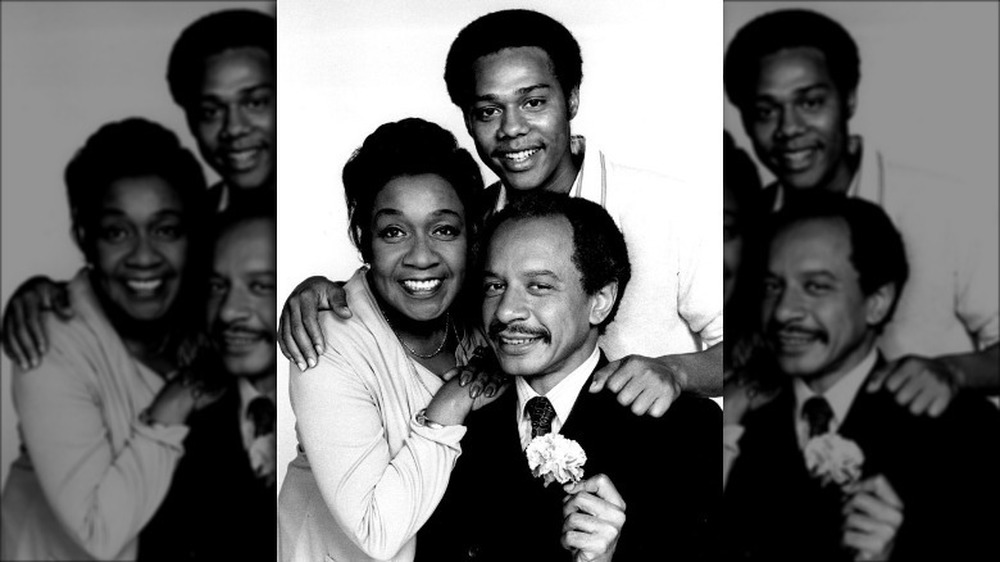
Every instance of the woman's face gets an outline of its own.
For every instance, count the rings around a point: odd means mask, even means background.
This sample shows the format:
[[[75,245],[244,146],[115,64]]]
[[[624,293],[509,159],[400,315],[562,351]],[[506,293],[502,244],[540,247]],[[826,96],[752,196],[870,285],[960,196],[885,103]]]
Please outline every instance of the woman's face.
[[[417,321],[433,320],[444,314],[454,301],[462,286],[465,277],[468,241],[467,237],[464,206],[450,183],[436,174],[397,177],[387,183],[375,198],[371,218],[372,245],[371,276],[375,290],[397,313]]]
[[[176,191],[163,179],[153,176],[142,176],[117,180],[108,187],[98,208],[93,232],[87,238],[92,249],[93,276],[98,290],[126,316],[139,321],[152,321],[163,317],[177,298],[186,260],[188,241],[184,210],[181,200]]]

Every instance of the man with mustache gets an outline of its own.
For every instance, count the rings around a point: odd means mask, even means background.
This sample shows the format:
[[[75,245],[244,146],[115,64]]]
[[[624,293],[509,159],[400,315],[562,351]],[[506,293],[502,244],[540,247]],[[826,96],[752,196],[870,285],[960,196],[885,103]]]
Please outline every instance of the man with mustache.
[[[274,197],[265,192],[256,192],[237,199],[219,217],[210,277],[207,319],[212,348],[191,367],[208,371],[225,390],[220,399],[189,419],[190,432],[184,444],[184,452],[165,502],[140,537],[140,560],[272,560],[276,555],[275,464],[276,460],[275,405],[276,383],[276,246]]]
[[[998,303],[997,224],[995,204],[960,184],[931,173],[896,164],[849,130],[849,121],[855,113],[860,72],[859,49],[850,34],[835,21],[814,11],[778,10],[758,17],[739,30],[728,46],[723,68],[727,97],[738,109],[759,160],[778,178],[763,193],[771,210],[778,210],[789,200],[820,190],[868,200],[882,207],[900,230],[908,248],[913,275],[906,291],[900,295],[899,310],[880,336],[879,345],[888,360],[866,389],[873,392],[884,384],[897,393],[897,398],[916,412],[940,413],[957,386],[997,391],[1000,386],[1000,307]]]
[[[184,30],[174,45],[168,61],[167,79],[172,97],[185,114],[190,130],[197,142],[202,159],[223,179],[210,188],[210,196],[220,211],[241,194],[253,190],[266,190],[270,193],[273,207],[276,182],[276,112],[275,97],[276,23],[270,15],[250,10],[226,10],[207,15],[193,23]],[[3,347],[9,357],[24,369],[33,368],[47,349],[47,339],[41,319],[43,312],[53,311],[62,318],[72,317],[73,311],[64,282],[57,283],[45,277],[35,277],[25,282],[12,296],[4,313]]]
[[[718,210],[709,190],[683,184],[664,177],[617,165],[582,137],[571,135],[570,124],[579,109],[583,62],[578,42],[562,24],[543,14],[528,10],[505,10],[484,15],[461,30],[451,46],[445,66],[445,81],[451,101],[461,110],[481,160],[501,179],[486,192],[493,213],[524,195],[542,191],[566,194],[597,202],[613,216],[625,235],[633,265],[632,289],[621,305],[621,317],[602,337],[601,344],[612,361],[600,371],[589,391],[598,392],[606,385],[638,414],[662,415],[681,388],[717,397],[722,388],[722,271],[717,249],[721,246]],[[279,340],[284,354],[303,370],[315,365],[317,349],[322,350],[323,340],[317,319],[317,309],[332,309],[344,318],[351,316],[342,288],[321,277],[310,278],[298,286],[284,305]]]
[[[909,272],[903,242],[885,212],[872,202],[821,192],[812,197],[792,200],[779,212],[769,232],[761,317],[781,387],[774,400],[744,415],[740,453],[731,469],[725,493],[725,547],[728,558],[758,560],[797,559],[842,560],[978,559],[994,548],[992,539],[997,520],[995,507],[1000,496],[996,475],[998,460],[992,440],[1000,415],[984,397],[960,393],[941,417],[914,416],[886,389],[873,393],[860,391],[886,362],[875,341],[892,317]],[[832,434],[857,444],[863,457],[858,480],[829,484],[807,468],[807,458]],[[774,374],[756,371],[757,378]]]
[[[519,198],[498,213],[486,230],[488,243],[482,275],[482,318],[503,373],[514,377],[515,389],[469,415],[473,400],[455,379],[425,409],[426,424],[467,425],[462,450],[443,501],[418,536],[417,560],[611,560],[661,560],[665,551],[679,559],[713,558],[718,539],[713,518],[720,506],[721,488],[718,474],[720,411],[709,399],[681,393],[663,417],[636,416],[619,405],[612,394],[585,391],[607,359],[597,340],[615,318],[632,274],[624,238],[608,213],[589,200],[542,192]],[[546,486],[530,471],[524,451],[533,438],[552,432],[577,441],[587,455],[582,483]]]

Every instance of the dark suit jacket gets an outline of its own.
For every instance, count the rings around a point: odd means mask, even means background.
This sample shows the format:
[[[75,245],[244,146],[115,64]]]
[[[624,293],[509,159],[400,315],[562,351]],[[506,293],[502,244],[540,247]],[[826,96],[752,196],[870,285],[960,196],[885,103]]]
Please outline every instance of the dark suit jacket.
[[[177,468],[168,494],[154,518],[142,531],[139,542],[139,561],[207,561],[230,560],[273,562],[277,557],[276,485],[267,486],[253,474],[248,455],[244,448],[239,423],[240,398],[237,388],[233,384],[218,401],[191,416],[189,423],[190,430],[184,444],[186,450]]]
[[[857,443],[865,455],[862,478],[883,474],[904,503],[903,518],[892,554],[892,560],[976,560],[997,549],[996,532],[1000,507],[997,448],[1000,413],[981,396],[958,395],[941,418],[914,415],[897,404],[892,393],[884,390],[871,395],[862,387],[837,433]],[[850,552],[840,547],[843,521],[839,491],[821,487],[808,475],[794,429],[794,393],[787,387],[773,402],[747,415],[739,454],[732,468],[725,495],[724,543],[728,559],[791,560],[851,560]]]
[[[696,558],[714,559],[718,551],[716,516],[721,502],[721,412],[710,400],[682,394],[663,418],[639,417],[617,402],[616,395],[609,391],[591,395],[586,388],[582,390],[560,433],[578,442],[586,452],[585,475],[607,474],[626,501],[626,518],[614,560],[659,560],[670,554],[681,560]],[[562,530],[562,500],[566,494],[556,482],[545,489],[541,480],[532,476],[519,440],[516,422],[516,392],[509,390],[500,399],[469,416],[461,454],[444,499],[417,538],[417,560],[441,562],[455,560],[550,561],[571,560],[571,554],[560,545]]]

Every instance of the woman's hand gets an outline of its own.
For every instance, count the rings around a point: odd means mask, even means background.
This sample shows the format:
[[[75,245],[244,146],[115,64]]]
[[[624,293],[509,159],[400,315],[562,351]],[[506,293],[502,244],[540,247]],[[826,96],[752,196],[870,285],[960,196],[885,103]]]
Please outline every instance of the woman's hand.
[[[492,349],[487,346],[478,346],[468,364],[453,368],[441,376],[447,382],[457,377],[460,386],[468,388],[470,398],[474,399],[473,410],[478,409],[494,400],[504,393],[513,379],[509,376],[503,373]]]
[[[723,425],[740,425],[745,414],[770,402],[778,393],[778,389],[770,389],[762,387],[744,375],[736,374],[727,380],[724,387],[723,400],[724,404],[723,411]]]
[[[42,320],[44,312],[51,311],[63,320],[67,320],[75,314],[70,304],[67,283],[54,281],[44,276],[36,276],[27,280],[17,289],[8,302],[3,319],[3,348],[8,357],[24,371],[36,367],[47,350],[48,344],[46,331]]]
[[[172,378],[159,392],[147,410],[147,415],[150,421],[168,426],[185,424],[190,414],[211,404],[221,397],[226,388],[214,386],[210,388],[204,381],[200,381],[187,371]]]
[[[626,518],[625,512],[626,508],[625,502],[609,478],[602,473],[574,484],[568,484],[563,487],[567,494],[563,508],[564,524],[561,542],[563,547],[574,553],[574,562],[585,561],[611,561]]]
[[[427,408],[425,414],[429,420],[445,425],[461,425],[470,411],[478,409],[498,398],[508,387],[511,379],[500,371],[499,366],[493,353],[488,347],[479,346],[467,365],[453,368],[442,376],[446,383],[434,396]]]
[[[284,304],[281,315],[278,333],[278,341],[280,349],[287,359],[295,363],[303,371],[316,365],[325,348],[324,338],[318,319],[318,313],[322,310],[331,310],[341,319],[349,319],[352,315],[347,303],[343,282],[333,282],[321,276],[312,276],[300,283],[292,292]]]

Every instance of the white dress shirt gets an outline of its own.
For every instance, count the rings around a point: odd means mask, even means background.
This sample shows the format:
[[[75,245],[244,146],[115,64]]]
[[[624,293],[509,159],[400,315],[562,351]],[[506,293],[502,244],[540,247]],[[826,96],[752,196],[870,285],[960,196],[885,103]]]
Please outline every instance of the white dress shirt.
[[[718,252],[722,245],[721,191],[701,185],[691,185],[662,175],[617,164],[588,140],[574,135],[570,146],[574,154],[583,153],[583,163],[569,195],[600,204],[612,217],[624,236],[631,262],[632,276],[616,317],[598,342],[610,362],[632,354],[654,357],[703,350],[723,340],[722,265]],[[501,187],[495,210],[501,210],[507,203],[506,191]]]
[[[806,400],[815,396],[821,396],[827,400],[833,412],[833,416],[831,420],[830,431],[836,434],[861,386],[874,366],[877,359],[877,348],[873,347],[862,361],[840,379],[824,393],[820,395],[816,393],[800,378],[794,378],[793,385],[796,402],[795,415],[796,431],[800,448],[804,450],[808,437],[809,428],[808,423],[802,415],[802,408]]]
[[[595,345],[591,355],[579,366],[567,375],[548,392],[544,396],[549,399],[556,413],[552,423],[551,433],[558,434],[569,415],[582,388],[594,370],[599,360],[600,352],[599,348]],[[517,407],[516,416],[522,449],[526,449],[531,440],[531,419],[525,412],[525,406],[530,399],[541,395],[534,391],[524,377],[520,376],[515,379],[515,386],[517,394]]]
[[[247,414],[249,403],[259,397],[265,397],[275,403],[274,393],[261,393],[246,377],[242,377],[237,380],[240,399],[239,420],[244,449],[247,451],[252,468],[257,475],[261,477],[274,473],[276,466],[276,431],[255,438],[255,429],[253,421]]]

